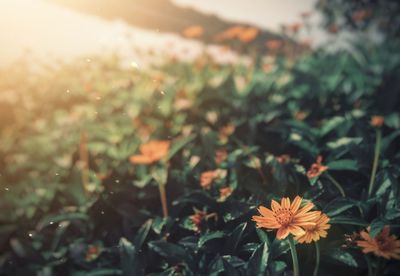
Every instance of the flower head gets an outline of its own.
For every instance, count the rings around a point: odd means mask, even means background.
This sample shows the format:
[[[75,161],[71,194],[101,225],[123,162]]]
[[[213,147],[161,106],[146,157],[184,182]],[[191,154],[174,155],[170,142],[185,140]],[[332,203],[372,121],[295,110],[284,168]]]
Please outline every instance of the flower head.
[[[383,116],[375,115],[376,116],[372,116],[371,119],[370,124],[374,127],[378,127],[378,128],[382,126],[384,123],[384,118]]]
[[[243,30],[239,33],[238,37],[241,42],[248,43],[254,40],[257,36],[259,32],[258,28],[250,27]]]
[[[319,217],[321,212],[317,211],[309,211],[314,207],[313,203],[309,202],[304,205],[304,207],[300,208],[303,199],[299,196],[296,197],[291,204],[289,197],[282,198],[280,204],[273,199],[271,203],[271,209],[261,206],[257,209],[262,216],[253,216],[251,220],[255,221],[258,228],[278,229],[276,237],[279,239],[285,239],[290,234],[297,236],[301,236],[306,233],[303,227],[311,227],[316,225],[315,220]]]
[[[331,225],[327,223],[331,220],[329,218],[326,214],[322,214],[313,222],[317,223],[313,226],[306,226],[304,227],[305,233],[304,235],[296,237],[294,238],[300,243],[310,243],[313,241],[318,241],[321,237],[325,238],[328,234],[326,230],[330,229]]]
[[[394,235],[390,235],[390,230],[389,226],[385,226],[381,232],[376,237],[372,238],[369,233],[371,227],[368,227],[366,231],[360,231],[361,240],[356,241],[357,245],[362,248],[362,252],[366,254],[371,252],[377,256],[382,257],[386,259],[395,259],[400,260],[400,240]]]
[[[268,50],[277,50],[281,48],[283,44],[282,40],[276,39],[270,39],[272,40],[268,40],[265,44],[265,46],[266,46]]]
[[[198,25],[194,25],[187,28],[183,31],[183,35],[188,38],[198,38],[202,36],[204,32],[204,30],[202,26]]]
[[[87,250],[86,248],[85,259],[88,262],[90,262],[98,258],[98,257],[102,252],[102,247],[99,245],[88,245]]]
[[[312,165],[308,171],[307,172],[307,176],[310,180],[311,179],[319,176],[328,169],[328,166],[322,165],[322,156],[318,156],[316,162],[312,164]]]
[[[291,158],[290,155],[286,154],[283,154],[279,156],[276,156],[276,161],[277,159],[278,163],[282,164],[286,164],[290,162]]]
[[[170,145],[170,141],[160,140],[159,141],[155,140],[144,144],[140,145],[139,149],[141,154],[131,156],[130,158],[130,162],[134,164],[147,164],[145,165],[151,164],[164,158],[168,153]]]
[[[219,202],[223,202],[224,201],[231,195],[233,191],[231,187],[224,187],[219,189],[220,195],[218,199]]]
[[[200,183],[201,187],[205,189],[209,189],[210,188],[212,183],[218,176],[218,174],[216,170],[209,170],[211,171],[206,171],[201,174],[200,179]]]
[[[226,149],[220,149],[216,151],[215,154],[214,160],[217,165],[221,164],[223,161],[227,160],[228,156],[228,153]]]

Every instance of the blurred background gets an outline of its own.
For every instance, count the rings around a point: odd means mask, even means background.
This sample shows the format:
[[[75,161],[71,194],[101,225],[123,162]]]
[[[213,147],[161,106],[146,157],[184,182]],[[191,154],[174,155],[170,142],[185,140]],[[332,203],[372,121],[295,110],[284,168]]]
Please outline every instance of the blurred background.
[[[178,0],[120,0],[116,1],[98,0],[2,0],[0,4],[0,33],[2,40],[0,51],[0,65],[6,65],[27,54],[51,62],[58,59],[67,60],[76,57],[83,57],[97,53],[116,52],[127,58],[135,58],[135,49],[149,49],[160,52],[172,52],[181,56],[186,56],[199,52],[199,43],[193,43],[193,38],[207,44],[221,44],[225,42],[217,39],[219,34],[235,25],[242,25],[256,28],[261,32],[254,43],[263,49],[266,40],[279,36],[285,26],[304,25],[295,36],[300,41],[314,46],[324,44],[330,37],[318,28],[322,18],[315,10],[316,0],[293,1],[287,0],[280,1],[276,0],[230,1],[226,0],[212,1]],[[184,34],[186,28],[197,25],[204,29],[204,35]],[[165,47],[173,43],[174,47]]]

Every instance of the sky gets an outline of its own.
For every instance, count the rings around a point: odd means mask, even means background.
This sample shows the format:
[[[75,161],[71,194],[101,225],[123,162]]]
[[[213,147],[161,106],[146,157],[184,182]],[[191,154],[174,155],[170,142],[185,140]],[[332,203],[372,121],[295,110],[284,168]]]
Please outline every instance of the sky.
[[[314,6],[317,0],[172,0],[177,4],[185,6],[197,8],[199,10],[216,14],[225,19],[234,20],[246,23],[250,23],[275,31],[279,30],[281,24],[288,24],[298,22],[300,19],[300,14],[303,12],[308,12],[314,10]]]

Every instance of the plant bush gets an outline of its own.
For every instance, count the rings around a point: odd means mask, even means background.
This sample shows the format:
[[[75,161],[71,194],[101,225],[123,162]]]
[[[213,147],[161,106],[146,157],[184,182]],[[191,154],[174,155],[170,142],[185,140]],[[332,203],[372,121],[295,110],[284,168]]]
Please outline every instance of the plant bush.
[[[119,58],[92,58],[90,63],[85,61],[34,72],[22,63],[1,71],[0,96],[0,184],[1,190],[0,213],[0,274],[11,275],[214,275],[289,275],[293,269],[288,240],[278,240],[273,232],[257,227],[252,218],[260,205],[269,207],[272,200],[301,195],[329,217],[328,236],[320,239],[320,275],[364,275],[373,271],[382,275],[397,275],[400,263],[393,258],[387,260],[372,253],[364,254],[356,242],[362,238],[357,234],[369,227],[370,237],[379,236],[386,224],[392,234],[399,235],[400,118],[399,73],[400,58],[394,45],[388,44],[378,46],[357,45],[349,51],[331,52],[316,50],[291,61],[278,56],[265,67],[262,60],[254,60],[250,64],[220,65],[205,55],[190,63],[171,61],[141,70],[123,67]],[[315,268],[316,247],[298,243],[297,247],[301,275],[312,275]],[[147,150],[140,146],[150,141],[168,141],[168,152],[157,157],[158,147]],[[166,200],[168,216],[164,216],[160,196]]]

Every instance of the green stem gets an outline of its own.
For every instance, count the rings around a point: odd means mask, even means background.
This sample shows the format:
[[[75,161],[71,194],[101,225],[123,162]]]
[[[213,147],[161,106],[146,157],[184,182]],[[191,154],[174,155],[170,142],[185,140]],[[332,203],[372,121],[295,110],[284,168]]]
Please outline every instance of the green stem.
[[[377,266],[375,272],[375,274],[373,275],[378,276],[383,275],[383,273],[381,273],[384,266],[383,260],[382,258],[378,258]]]
[[[376,132],[376,140],[374,156],[372,170],[371,172],[371,176],[368,189],[368,197],[371,197],[373,190],[374,183],[375,181],[378,164],[379,158],[380,153],[381,141],[382,134],[380,129],[377,129]]]
[[[346,197],[344,190],[340,184],[327,172],[325,174],[330,181],[334,184],[339,191],[341,193],[342,197]]]
[[[314,244],[315,244],[316,260],[315,266],[313,274],[313,276],[317,276],[318,274],[320,262],[320,250],[319,245],[316,241]]]
[[[163,184],[159,182],[158,184],[160,196],[162,207],[163,214],[164,218],[168,217],[167,196],[166,198],[165,184]]]
[[[295,244],[292,236],[289,236],[288,239],[289,245],[290,247],[293,264],[293,276],[299,276],[299,266],[297,254]]]
[[[367,265],[368,271],[368,276],[373,276],[371,262],[369,257],[365,255],[364,254]]]

